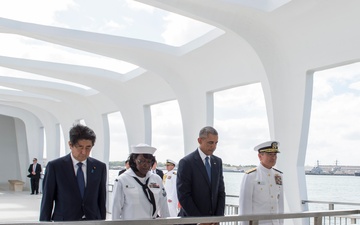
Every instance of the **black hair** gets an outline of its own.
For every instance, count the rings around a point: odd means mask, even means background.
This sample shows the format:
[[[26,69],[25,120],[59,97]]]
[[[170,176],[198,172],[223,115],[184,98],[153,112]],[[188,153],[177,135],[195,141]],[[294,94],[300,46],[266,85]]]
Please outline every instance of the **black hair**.
[[[215,128],[214,128],[210,126],[205,126],[207,127],[202,128],[199,133],[199,138],[205,138],[209,135],[207,134],[218,135],[218,133]]]
[[[94,145],[96,140],[96,136],[93,130],[90,128],[81,124],[76,124],[70,129],[69,134],[69,139],[72,145],[73,145],[77,144],[79,140],[91,140],[92,144],[93,147]]]
[[[136,158],[140,155],[144,155],[142,156],[146,159],[149,159],[153,161],[154,157],[152,154],[141,154],[131,153],[129,157],[129,165],[131,169],[135,172],[139,171],[138,170],[136,167],[136,161],[135,163]]]
[[[154,164],[157,163],[156,157],[154,155],[151,163],[151,167],[153,167]]]

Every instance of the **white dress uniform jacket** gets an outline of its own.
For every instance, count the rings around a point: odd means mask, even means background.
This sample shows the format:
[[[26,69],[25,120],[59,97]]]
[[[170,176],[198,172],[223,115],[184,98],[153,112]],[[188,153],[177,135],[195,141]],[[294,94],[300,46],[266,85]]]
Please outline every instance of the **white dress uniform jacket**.
[[[249,171],[244,175],[243,180],[241,186],[239,204],[239,208],[240,215],[258,214],[276,214],[284,212],[284,201],[282,179],[282,172],[275,169],[268,169],[260,164],[256,168]],[[284,220],[268,220],[266,221],[259,221],[259,224],[264,225],[282,225]],[[249,223],[244,221],[242,225],[246,225]]]
[[[172,170],[165,173],[164,178],[164,185],[167,195],[169,211],[171,217],[177,217],[178,213],[178,201],[176,185],[177,175],[175,171],[173,170]],[[171,200],[171,202],[168,201]]]
[[[162,180],[157,174],[152,174],[150,171],[147,173],[145,178],[138,177],[131,168],[119,176],[117,178],[114,183],[113,196],[112,219],[115,220],[119,219],[123,220],[142,219],[149,219],[156,218],[158,215],[162,217],[169,217],[169,212],[167,202],[166,192],[163,185]],[[142,186],[133,178],[135,177],[141,181],[144,184],[149,177],[148,188],[153,192],[156,204],[156,209],[153,215],[153,207],[143,191]]]

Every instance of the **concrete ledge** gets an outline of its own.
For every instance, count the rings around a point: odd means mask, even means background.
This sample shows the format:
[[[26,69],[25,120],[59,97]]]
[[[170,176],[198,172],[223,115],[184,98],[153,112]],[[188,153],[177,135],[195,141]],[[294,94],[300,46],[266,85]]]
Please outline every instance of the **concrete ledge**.
[[[18,180],[8,180],[9,184],[9,189],[13,191],[23,191],[23,189],[25,182]]]

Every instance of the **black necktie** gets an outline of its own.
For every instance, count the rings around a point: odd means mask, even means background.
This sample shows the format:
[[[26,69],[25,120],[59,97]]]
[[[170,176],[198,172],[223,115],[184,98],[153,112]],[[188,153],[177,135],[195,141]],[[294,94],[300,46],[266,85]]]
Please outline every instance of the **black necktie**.
[[[82,169],[82,165],[84,164],[80,162],[76,164],[78,165],[77,173],[77,180],[79,188],[81,195],[82,199],[84,195],[85,186],[85,182],[84,175]]]
[[[156,209],[156,204],[153,192],[152,192],[148,186],[149,178],[147,179],[145,184],[141,183],[140,180],[135,177],[134,178],[142,187],[143,191],[145,194],[145,195],[150,203],[152,204],[153,208],[153,216],[155,215]]]
[[[206,170],[210,181],[211,183],[211,167],[209,162],[209,158],[207,155],[205,158],[205,164]]]

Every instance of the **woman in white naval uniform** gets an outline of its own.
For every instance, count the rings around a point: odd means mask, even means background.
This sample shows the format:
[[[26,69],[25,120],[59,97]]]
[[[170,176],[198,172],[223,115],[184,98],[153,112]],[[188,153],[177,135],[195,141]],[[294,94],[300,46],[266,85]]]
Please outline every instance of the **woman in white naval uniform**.
[[[270,141],[260,144],[253,149],[258,152],[258,156],[260,160],[260,164],[255,168],[246,172],[243,178],[241,186],[239,204],[239,215],[260,214],[273,214],[284,213],[284,201],[282,181],[282,172],[272,167],[276,164],[279,143],[275,141]],[[259,221],[259,224],[264,225],[282,225],[284,220],[267,220],[265,221]],[[241,224],[248,225],[248,221],[245,221]]]
[[[153,159],[153,153],[155,152],[156,148],[143,144],[139,144],[139,145],[132,147],[132,152],[129,158],[130,169],[129,169],[118,177],[115,181],[113,191],[113,196],[112,219],[115,220],[119,219],[123,220],[144,219],[149,219],[159,217],[169,217],[169,212],[167,202],[166,192],[163,185],[162,180],[158,175],[150,172],[151,163]]]

